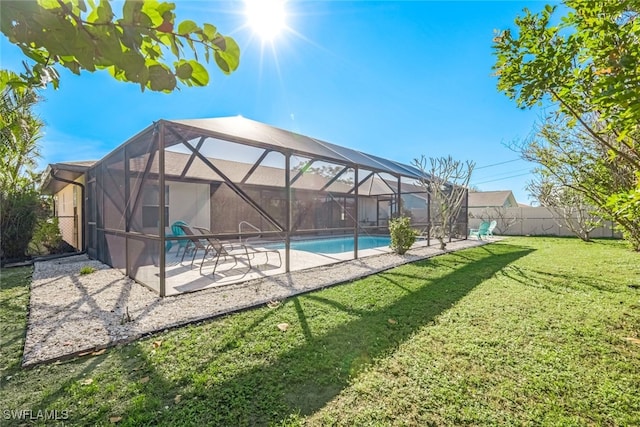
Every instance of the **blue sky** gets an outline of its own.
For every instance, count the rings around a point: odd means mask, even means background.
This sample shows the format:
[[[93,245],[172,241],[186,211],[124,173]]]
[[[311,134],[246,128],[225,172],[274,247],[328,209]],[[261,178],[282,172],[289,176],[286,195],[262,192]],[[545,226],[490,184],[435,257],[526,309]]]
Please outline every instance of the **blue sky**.
[[[407,163],[423,154],[430,157],[452,155],[455,159],[476,161],[477,167],[472,182],[482,190],[512,190],[519,202],[528,203],[528,195],[524,189],[533,165],[521,160],[504,144],[529,137],[541,111],[523,111],[497,90],[491,68],[494,62],[491,47],[494,29],[513,27],[513,19],[526,7],[537,12],[544,7],[545,2],[379,1],[291,1],[287,3],[287,28],[270,43],[263,44],[247,25],[242,1],[177,1],[177,20],[192,19],[199,23],[211,22],[224,34],[233,36],[242,48],[240,68],[229,77],[209,63],[210,85],[204,88],[185,88],[172,94],[141,92],[137,85],[114,81],[106,72],[85,73],[78,77],[61,69],[61,88],[56,91],[50,88],[41,92],[46,100],[36,110],[46,124],[46,133],[41,141],[43,157],[40,166],[55,162],[98,159],[156,120],[230,116],[239,115],[344,146]],[[23,57],[17,48],[0,37],[1,67],[20,71]]]

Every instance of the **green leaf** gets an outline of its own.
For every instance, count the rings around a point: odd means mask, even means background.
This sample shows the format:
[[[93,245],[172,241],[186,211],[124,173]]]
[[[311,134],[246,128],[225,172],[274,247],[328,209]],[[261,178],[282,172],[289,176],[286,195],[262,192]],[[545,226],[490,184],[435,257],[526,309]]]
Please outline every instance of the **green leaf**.
[[[183,35],[187,35],[199,29],[199,28],[195,22],[190,20],[186,20],[182,22],[181,22],[178,27],[178,34]]]
[[[213,45],[217,47],[219,49],[223,51],[227,50],[226,49],[226,41],[224,37],[223,36],[219,36],[212,40]]]
[[[80,75],[80,64],[79,64],[75,61],[71,62],[64,62],[63,65],[65,67],[72,71],[74,74],[79,75]]]
[[[175,64],[175,73],[178,78],[182,80],[189,80],[191,77],[193,72],[193,68],[189,63],[188,61],[183,60],[176,63]]]
[[[219,53],[219,51],[215,51],[214,54],[215,61],[218,67],[226,74],[230,74],[230,69],[229,65],[226,61]]]
[[[111,22],[114,16],[112,11],[111,6],[108,0],[101,0],[96,8],[92,6],[92,12],[87,16],[87,21],[93,23],[107,23]]]
[[[206,23],[203,26],[203,33],[207,38],[209,40],[213,40],[216,36],[217,32],[217,28],[213,25]]]
[[[61,9],[60,5],[57,0],[39,0],[38,3],[42,8],[50,10],[55,9]]]
[[[83,12],[87,12],[87,7],[85,2],[83,1],[85,0],[78,0],[78,8]]]
[[[169,92],[175,89],[176,85],[176,80],[174,75],[168,70],[161,65],[153,65],[149,67],[149,73],[147,87],[154,91],[160,91]]]
[[[193,40],[189,39],[191,38],[186,38],[187,43],[192,51],[196,59],[197,59],[197,51],[194,45]]]
[[[130,24],[137,23],[139,19],[139,14],[141,10],[143,3],[137,0],[125,0],[123,7],[123,15],[122,22]]]
[[[169,35],[171,44],[171,50],[174,55],[178,58],[180,58],[180,51],[178,46],[176,42],[176,36],[172,34]]]
[[[123,29],[123,33],[121,39],[122,44],[130,49],[135,50],[139,50],[141,46],[142,42],[142,37],[138,31],[134,28],[130,26],[125,26]]]
[[[143,71],[146,70],[145,61],[143,57],[136,52],[129,51],[124,53],[121,57],[120,65],[124,72],[124,74],[127,80],[133,82],[138,82],[142,80],[146,81],[146,73]]]
[[[162,14],[158,9],[160,5],[158,1],[154,0],[146,0],[143,5],[141,11],[143,13],[149,18],[151,22],[151,26],[155,28],[161,25],[164,20]]]
[[[229,37],[225,37],[226,45],[226,51],[217,50],[214,55],[216,62],[219,67],[225,74],[229,74],[237,69],[239,65],[240,55],[240,51],[238,46],[233,38]]]
[[[158,12],[162,15],[164,20],[168,20],[172,22],[174,21],[175,16],[172,12],[175,8],[175,4],[173,3],[168,3],[164,2],[159,4],[157,8]],[[167,18],[172,18],[170,19]]]
[[[157,60],[162,54],[161,47],[155,44],[149,44],[144,46],[142,50],[146,55],[148,57],[154,60]]]
[[[187,61],[192,68],[191,81],[197,86],[206,86],[209,82],[209,75],[206,69],[203,65],[198,62],[194,60]]]
[[[35,50],[30,50],[24,51],[25,55],[39,63],[45,64],[48,60],[48,56],[45,51]]]

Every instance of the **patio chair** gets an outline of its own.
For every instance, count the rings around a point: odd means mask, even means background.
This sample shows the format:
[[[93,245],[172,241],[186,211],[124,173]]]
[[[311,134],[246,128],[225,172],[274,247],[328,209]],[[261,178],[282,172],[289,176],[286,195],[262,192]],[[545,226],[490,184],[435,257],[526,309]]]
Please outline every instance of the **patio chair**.
[[[474,236],[476,236],[478,240],[482,240],[482,236],[488,237],[488,231],[490,224],[489,222],[483,221],[480,225],[478,229],[470,229],[469,236],[469,237]]]
[[[207,254],[215,252],[215,263],[212,275],[214,275],[220,260],[221,255],[225,262],[227,257],[234,258],[234,268],[237,264],[237,257],[242,255],[246,256],[247,261],[249,265],[249,269],[253,268],[251,261],[257,254],[266,254],[266,265],[269,261],[269,253],[277,253],[279,261],[278,267],[282,267],[282,259],[279,251],[274,249],[257,248],[246,244],[240,244],[236,245],[230,242],[223,242],[216,238],[209,236],[211,233],[208,229],[201,227],[193,227],[199,231],[208,242],[202,261],[200,268],[201,273]]]
[[[175,222],[171,225],[171,229],[172,235],[167,237],[165,245],[165,251],[168,252],[172,247],[174,243],[167,238],[172,237],[176,237],[185,235],[184,231],[179,226],[189,226],[186,222],[180,220]],[[188,240],[177,240],[178,248],[176,252],[176,257],[179,255],[180,249],[185,249],[188,243]]]
[[[208,236],[207,235],[211,234],[208,229],[201,227],[193,227],[202,235],[201,239],[207,240],[207,245],[205,248],[201,264],[200,265],[200,272],[202,275],[202,269],[207,256],[212,253],[215,258],[215,262],[214,269],[212,274],[215,275],[215,271],[222,256],[225,262],[227,258],[232,258],[234,261],[234,265],[230,268],[234,268],[237,264],[237,257],[242,255],[246,257],[250,267],[250,261],[246,250],[243,250],[239,253],[232,253],[237,250],[231,242],[222,241],[216,238]],[[240,249],[244,249],[244,245],[240,245]]]
[[[189,226],[180,224],[175,225],[182,231],[182,235],[188,236],[188,240],[183,240],[186,242],[183,253],[180,263],[182,263],[187,252],[191,250],[193,251],[193,257],[192,255],[191,265],[193,265],[198,250],[202,249],[206,251],[206,246],[204,246],[200,238],[193,233]]]
[[[494,236],[493,231],[496,227],[497,225],[497,221],[495,220],[491,221],[491,222],[487,231],[487,235],[488,237],[492,237]]]

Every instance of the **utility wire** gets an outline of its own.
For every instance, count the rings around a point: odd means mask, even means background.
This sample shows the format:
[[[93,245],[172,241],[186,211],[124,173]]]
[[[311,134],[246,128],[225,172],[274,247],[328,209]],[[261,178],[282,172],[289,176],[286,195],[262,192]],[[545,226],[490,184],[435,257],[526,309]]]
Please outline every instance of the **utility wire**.
[[[474,183],[474,185],[478,185],[497,181],[504,180],[517,177],[528,175],[531,173],[529,172],[525,173],[510,176],[502,178],[494,179],[486,181],[478,182],[479,183]]]
[[[513,170],[500,172],[498,173],[491,173],[487,175],[474,178],[477,180],[485,180],[497,178],[502,176],[515,174],[518,173],[523,173],[527,171],[528,171],[532,170],[528,168],[521,168]]]
[[[514,159],[497,163],[493,164],[491,164],[479,167],[475,167],[474,170],[482,169],[486,168],[500,165],[514,162],[519,160],[523,160],[521,158],[517,158],[515,159]]]

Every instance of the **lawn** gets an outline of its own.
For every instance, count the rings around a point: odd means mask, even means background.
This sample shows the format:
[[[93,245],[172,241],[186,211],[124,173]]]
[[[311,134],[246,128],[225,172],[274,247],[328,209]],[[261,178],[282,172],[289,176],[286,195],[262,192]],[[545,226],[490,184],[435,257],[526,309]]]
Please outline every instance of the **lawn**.
[[[589,244],[566,238],[514,238],[403,266],[354,282],[174,330],[81,359],[23,370],[20,365],[28,301],[29,268],[2,270],[0,297],[2,386],[0,392],[2,426],[24,423],[9,419],[12,410],[31,410],[31,416],[56,413],[68,425],[349,425],[640,425],[640,254],[629,251],[620,241],[604,240]],[[277,328],[287,323],[286,332]]]

